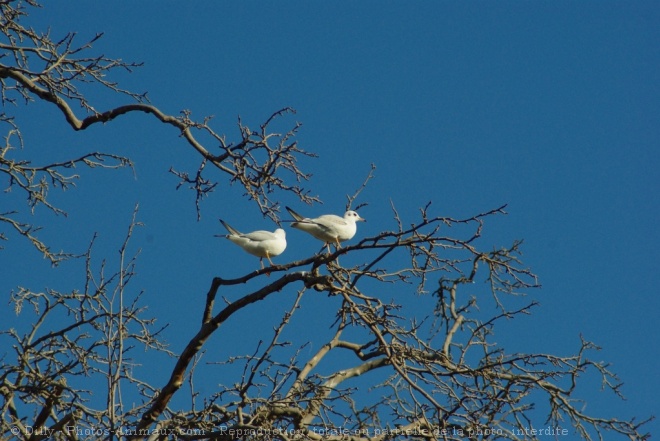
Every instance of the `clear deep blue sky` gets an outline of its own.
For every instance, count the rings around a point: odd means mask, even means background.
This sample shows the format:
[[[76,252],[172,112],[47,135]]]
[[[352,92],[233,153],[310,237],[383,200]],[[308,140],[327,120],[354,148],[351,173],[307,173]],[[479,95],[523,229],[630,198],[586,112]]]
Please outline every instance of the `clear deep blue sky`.
[[[278,109],[290,105],[299,112],[281,127],[301,121],[300,146],[321,156],[301,163],[314,176],[307,186],[325,202],[323,206],[303,207],[286,195],[280,200],[306,214],[343,213],[346,199],[363,181],[372,162],[377,166],[376,176],[357,202],[369,202],[359,213],[370,222],[359,226],[358,238],[392,228],[390,198],[406,220],[415,218],[417,208],[433,200],[434,214],[463,217],[508,203],[508,215],[487,222],[482,248],[505,245],[517,238],[525,239],[524,260],[539,276],[543,288],[529,294],[542,303],[533,316],[507,324],[502,338],[514,348],[569,355],[578,348],[580,333],[604,348],[595,358],[609,361],[625,383],[626,403],[595,393],[585,393],[588,409],[604,416],[644,417],[657,412],[658,313],[658,168],[660,164],[660,5],[656,2],[366,2],[309,2],[122,2],[69,2],[46,6],[31,22],[35,27],[51,26],[54,38],[70,30],[78,31],[81,41],[103,30],[97,51],[129,61],[144,61],[145,67],[119,78],[126,89],[149,92],[152,103],[172,115],[189,108],[197,118],[215,114],[214,129],[236,140],[236,117],[255,127]],[[145,301],[161,324],[171,322],[165,335],[176,352],[196,330],[209,281],[214,275],[238,276],[259,263],[214,234],[220,233],[219,217],[244,230],[275,228],[221,178],[221,188],[202,204],[202,221],[196,222],[192,193],[175,190],[176,180],[166,172],[170,165],[193,172],[198,159],[172,128],[164,127],[146,115],[133,115],[83,133],[74,133],[52,107],[40,104],[19,110],[28,154],[62,160],[77,152],[104,150],[129,155],[135,160],[137,180],[128,172],[80,171],[83,178],[76,190],[54,196],[70,214],[69,219],[46,217],[50,225],[41,235],[56,247],[81,252],[95,230],[100,233],[98,254],[114,259],[136,201],[141,203],[140,219],[147,225],[136,234],[134,246],[142,249],[135,284],[145,290]],[[82,283],[81,267],[71,264],[53,271],[35,252],[13,238],[0,253],[3,268],[9,269],[1,284],[4,295],[14,286],[69,289]],[[301,232],[289,231],[289,249],[276,262],[304,257],[319,247]],[[91,101],[99,111],[126,102],[106,93]],[[227,329],[223,338],[237,338],[239,331]]]

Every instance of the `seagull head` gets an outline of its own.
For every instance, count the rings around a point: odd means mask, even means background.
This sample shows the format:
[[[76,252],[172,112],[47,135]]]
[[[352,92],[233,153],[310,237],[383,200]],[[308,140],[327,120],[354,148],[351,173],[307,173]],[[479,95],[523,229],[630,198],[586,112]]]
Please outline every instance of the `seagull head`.
[[[363,221],[361,222],[366,222],[366,219],[360,217],[358,213],[354,211],[350,210],[344,214],[344,219],[348,220],[352,220],[354,222]]]

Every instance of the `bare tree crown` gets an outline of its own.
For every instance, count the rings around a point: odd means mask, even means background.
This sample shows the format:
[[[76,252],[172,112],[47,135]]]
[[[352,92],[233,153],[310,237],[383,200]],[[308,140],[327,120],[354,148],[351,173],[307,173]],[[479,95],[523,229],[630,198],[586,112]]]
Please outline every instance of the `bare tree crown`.
[[[595,344],[581,339],[575,354],[511,353],[496,344],[496,327],[501,321],[532,313],[537,304],[523,296],[539,285],[536,276],[520,261],[522,241],[495,248],[482,245],[482,232],[490,218],[505,214],[505,205],[464,219],[438,215],[429,202],[408,225],[391,204],[391,229],[370,237],[361,236],[300,260],[272,265],[231,279],[220,273],[210,281],[201,314],[183,349],[168,347],[153,317],[148,316],[141,291],[133,286],[139,256],[132,246],[136,229],[141,227],[137,205],[116,260],[94,260],[94,237],[80,257],[84,263],[85,284],[72,292],[36,291],[19,285],[9,296],[13,311],[29,321],[26,331],[2,328],[3,350],[0,356],[0,401],[2,438],[27,440],[56,439],[251,439],[355,441],[405,439],[475,440],[486,439],[530,440],[567,435],[584,439],[647,439],[640,422],[589,415],[575,398],[583,376],[598,376],[604,388],[620,395],[620,382],[605,363],[592,360]],[[66,211],[50,202],[50,191],[68,189],[80,178],[72,171],[79,166],[115,169],[134,166],[130,158],[97,151],[56,162],[38,165],[21,158],[24,140],[10,109],[40,101],[53,106],[73,130],[80,131],[139,111],[175,129],[200,162],[196,171],[169,171],[194,192],[198,217],[202,199],[220,188],[219,176],[237,187],[262,215],[280,223],[279,194],[291,194],[305,204],[320,202],[303,184],[312,176],[298,167],[300,158],[316,156],[300,147],[295,139],[300,123],[281,133],[271,131],[275,120],[289,118],[294,109],[277,110],[260,127],[249,128],[239,118],[235,142],[213,130],[211,116],[195,121],[190,110],[169,116],[148,100],[147,94],[127,91],[111,80],[114,71],[132,71],[141,65],[93,53],[100,34],[83,43],[75,33],[59,36],[24,25],[36,1],[1,1],[0,82],[5,140],[0,149],[0,173],[10,189],[25,194],[27,206],[0,209],[0,240],[25,240],[54,264],[75,256],[71,250],[54,251],[37,234],[42,227],[32,223],[30,213],[39,206],[59,215]],[[212,393],[202,394],[195,390],[196,371],[206,361],[205,344],[212,335],[221,335],[231,317],[245,317],[256,303],[279,295],[285,308],[269,335],[262,335],[259,344],[218,363],[242,367],[237,378],[223,378]],[[290,335],[291,322],[306,311],[301,306],[308,296],[323,297],[325,318],[332,322],[329,339]],[[140,367],[146,356],[143,348],[158,352],[171,362],[170,378],[163,384],[154,384]],[[126,99],[127,105],[99,110],[93,104],[95,90],[103,89]],[[373,176],[374,166],[362,185],[347,201],[347,209],[359,210],[357,200]],[[413,301],[428,305],[425,316],[412,316],[407,305]],[[218,301],[230,287],[247,287],[237,299]],[[190,407],[172,406],[174,397],[188,394]],[[544,426],[533,425],[531,414],[544,411]],[[342,368],[328,368],[331,360],[341,360]],[[397,292],[396,300],[381,293]]]

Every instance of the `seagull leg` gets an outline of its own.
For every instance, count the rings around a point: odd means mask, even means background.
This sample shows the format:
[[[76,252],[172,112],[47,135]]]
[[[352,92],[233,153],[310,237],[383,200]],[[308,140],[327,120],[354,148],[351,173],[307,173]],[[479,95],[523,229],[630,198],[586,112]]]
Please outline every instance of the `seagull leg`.
[[[268,252],[266,252],[266,257],[268,260],[271,266],[274,266],[273,262],[271,260]],[[270,272],[267,272],[266,275],[268,277],[270,277]],[[262,269],[264,268],[263,263],[262,261]]]
[[[341,248],[339,239],[337,238],[335,238],[335,244],[334,242],[335,247],[335,251],[337,251]],[[339,265],[339,258],[337,255],[337,257],[335,260],[337,265]],[[329,249],[329,244],[328,247]]]

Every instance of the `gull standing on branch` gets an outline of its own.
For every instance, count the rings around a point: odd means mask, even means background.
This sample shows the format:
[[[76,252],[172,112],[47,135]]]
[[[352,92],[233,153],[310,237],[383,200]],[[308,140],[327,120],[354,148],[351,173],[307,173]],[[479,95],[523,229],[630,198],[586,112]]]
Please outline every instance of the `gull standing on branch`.
[[[267,258],[271,265],[274,265],[270,258],[282,254],[287,245],[284,229],[279,228],[272,232],[260,230],[245,234],[239,232],[221,219],[220,221],[230,234],[221,236],[215,235],[218,237],[224,237],[239,246],[248,253],[260,258],[261,268],[264,269],[263,258]]]
[[[335,215],[325,215],[315,218],[305,218],[290,208],[286,207],[287,211],[292,215],[295,220],[291,225],[294,228],[307,232],[319,240],[323,241],[328,248],[328,252],[330,252],[329,244],[333,243],[337,248],[341,248],[339,243],[353,238],[357,230],[356,222],[361,221],[366,222],[366,220],[360,217],[356,211],[348,211],[344,214],[343,218]]]

